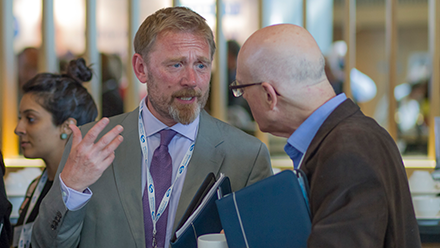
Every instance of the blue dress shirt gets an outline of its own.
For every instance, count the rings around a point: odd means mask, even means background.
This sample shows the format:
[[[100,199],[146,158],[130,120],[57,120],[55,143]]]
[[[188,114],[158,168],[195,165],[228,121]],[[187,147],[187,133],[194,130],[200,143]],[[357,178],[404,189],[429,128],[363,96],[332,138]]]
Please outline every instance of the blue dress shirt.
[[[343,93],[336,96],[325,103],[312,113],[294,132],[288,139],[284,149],[287,154],[293,162],[295,170],[299,168],[301,159],[307,150],[311,142],[315,136],[317,132],[323,123],[332,112],[338,106],[347,99],[345,94]]]

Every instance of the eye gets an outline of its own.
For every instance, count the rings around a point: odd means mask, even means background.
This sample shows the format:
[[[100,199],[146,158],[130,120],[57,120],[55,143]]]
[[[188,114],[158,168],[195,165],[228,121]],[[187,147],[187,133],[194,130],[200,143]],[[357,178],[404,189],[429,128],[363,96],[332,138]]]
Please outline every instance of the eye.
[[[26,118],[30,124],[31,123],[32,123],[36,120],[32,117],[26,117]]]
[[[173,64],[172,67],[175,68],[180,68],[181,67],[181,63],[175,63],[177,64]]]
[[[199,69],[203,69],[206,68],[206,65],[205,65],[201,63],[197,65],[198,70]]]

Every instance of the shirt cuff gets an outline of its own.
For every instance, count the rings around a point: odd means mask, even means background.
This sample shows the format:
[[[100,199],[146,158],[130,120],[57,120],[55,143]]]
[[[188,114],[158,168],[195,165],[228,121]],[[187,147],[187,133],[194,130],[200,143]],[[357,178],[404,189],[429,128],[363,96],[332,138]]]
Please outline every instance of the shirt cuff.
[[[66,207],[71,211],[75,211],[80,209],[87,204],[87,203],[90,199],[92,195],[92,191],[88,188],[86,189],[82,192],[77,191],[66,186],[61,178],[59,174],[60,183],[62,194],[63,200]]]

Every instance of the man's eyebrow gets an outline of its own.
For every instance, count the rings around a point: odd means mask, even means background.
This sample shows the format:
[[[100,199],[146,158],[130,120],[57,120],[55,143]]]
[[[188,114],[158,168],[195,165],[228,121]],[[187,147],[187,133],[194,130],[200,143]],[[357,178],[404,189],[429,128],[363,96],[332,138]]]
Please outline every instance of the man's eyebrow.
[[[199,60],[204,63],[209,64],[211,64],[211,60],[203,56],[202,57],[198,57],[198,61]]]
[[[163,64],[167,64],[176,62],[187,61],[187,58],[183,56],[181,57],[170,58],[164,61]],[[206,57],[202,56],[201,56],[196,59],[201,62],[207,64],[211,64],[211,60]]]
[[[164,65],[165,64],[173,62],[180,62],[185,60],[185,57],[176,57],[174,58],[170,58],[164,61]]]

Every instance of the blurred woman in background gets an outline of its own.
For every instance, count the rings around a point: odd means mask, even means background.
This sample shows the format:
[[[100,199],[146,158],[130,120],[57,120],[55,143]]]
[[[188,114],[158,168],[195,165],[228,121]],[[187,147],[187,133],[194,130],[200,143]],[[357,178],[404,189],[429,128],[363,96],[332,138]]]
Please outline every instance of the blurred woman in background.
[[[41,158],[45,164],[45,168],[41,176],[37,178],[29,185],[24,202],[20,207],[19,216],[14,232],[13,247],[29,247],[31,236],[31,228],[35,219],[38,215],[40,203],[51,187],[66,144],[71,132],[69,124],[81,125],[95,120],[97,116],[97,108],[91,96],[81,83],[88,81],[92,78],[92,70],[86,66],[84,59],[80,58],[70,61],[64,74],[40,73],[23,85],[22,89],[24,94],[21,100],[19,108],[19,119],[15,131],[19,138],[23,155],[27,158]]]

